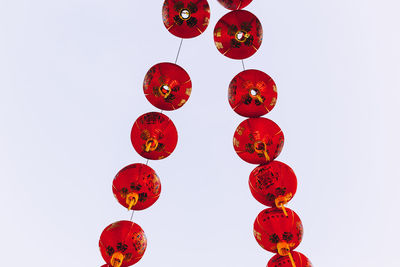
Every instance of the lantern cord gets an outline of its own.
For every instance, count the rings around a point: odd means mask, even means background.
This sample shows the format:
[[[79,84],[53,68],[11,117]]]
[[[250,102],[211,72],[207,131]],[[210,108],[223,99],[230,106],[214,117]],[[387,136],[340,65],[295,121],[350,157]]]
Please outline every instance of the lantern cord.
[[[177,55],[175,60],[175,64],[176,64],[180,53],[183,41],[183,39],[182,37],[180,44]]]
[[[146,165],[148,165],[149,159],[146,160]]]
[[[129,233],[133,232],[132,231],[132,227],[133,229],[134,224],[132,224],[130,228],[128,233],[126,235],[124,241],[124,243],[126,243],[128,236],[129,238]],[[134,210],[132,210],[132,215],[131,213],[130,221],[133,223],[133,220]]]
[[[134,209],[133,211],[132,209],[132,215],[131,213],[130,221],[133,222]]]
[[[242,64],[243,70],[245,70],[244,60],[241,60]]]

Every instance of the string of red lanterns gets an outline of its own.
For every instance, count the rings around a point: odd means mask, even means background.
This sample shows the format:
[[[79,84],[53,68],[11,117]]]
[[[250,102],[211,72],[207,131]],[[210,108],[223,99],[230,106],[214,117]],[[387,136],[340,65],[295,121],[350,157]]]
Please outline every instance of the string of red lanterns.
[[[262,25],[255,15],[248,11],[242,9],[250,4],[253,0],[217,0],[226,8],[232,10],[221,18],[217,23],[214,29],[214,44],[221,54],[231,59],[242,60],[243,70],[233,78],[229,85],[228,96],[229,104],[237,114],[248,118],[239,124],[234,134],[233,141],[234,150],[241,159],[251,164],[260,164],[251,173],[249,179],[249,185],[251,193],[256,200],[269,208],[260,212],[254,223],[254,235],[259,245],[266,250],[277,254],[268,262],[267,267],[312,267],[310,260],[301,253],[293,251],[302,241],[303,233],[303,225],[298,215],[293,211],[285,206],[295,195],[297,188],[297,179],[295,174],[289,166],[274,159],[279,156],[284,144],[284,135],[279,126],[271,120],[261,117],[273,109],[277,101],[277,88],[272,78],[263,71],[252,69],[246,71],[243,60],[255,54],[261,45],[263,36]]]
[[[190,0],[165,0],[162,9],[163,22],[168,31],[181,39],[175,63],[159,63],[150,68],[145,76],[143,84],[143,91],[148,101],[154,106],[160,110],[160,112],[151,112],[141,115],[134,123],[131,132],[131,142],[136,152],[147,160],[146,164],[136,163],[125,167],[118,172],[113,181],[112,190],[117,201],[124,207],[133,212],[130,221],[118,221],[105,228],[100,236],[99,245],[102,256],[106,263],[103,267],[126,267],[136,264],[143,256],[147,246],[146,236],[141,227],[132,221],[134,210],[144,210],[153,205],[159,198],[161,191],[161,183],[157,174],[148,164],[148,160],[160,160],[169,156],[175,149],[178,139],[178,134],[175,126],[171,119],[162,112],[176,110],[183,106],[189,99],[192,88],[191,79],[185,70],[176,64],[181,48],[183,39],[193,38],[198,36],[205,31],[208,26],[210,17],[210,9],[207,0],[201,0],[194,2]]]
[[[233,10],[220,19],[214,28],[214,39],[217,49],[225,56],[242,61],[244,71],[235,76],[229,86],[228,96],[231,107],[238,114],[248,118],[237,127],[233,140],[234,149],[240,158],[251,164],[261,164],[250,173],[249,182],[251,194],[261,203],[270,207],[260,212],[254,223],[254,236],[262,248],[276,254],[267,264],[271,267],[283,266],[306,267],[312,266],[311,262],[301,253],[293,251],[301,242],[303,235],[303,226],[297,214],[284,206],[292,199],[297,189],[297,180],[293,170],[287,165],[274,159],[281,153],[284,142],[284,136],[280,127],[271,120],[261,117],[273,109],[277,100],[277,88],[271,77],[259,70],[245,70],[243,60],[255,54],[261,45],[263,32],[261,23],[252,13],[241,9],[250,4],[253,0],[218,0],[224,7]],[[160,63],[153,66],[146,74],[143,85],[144,94],[150,103],[162,112],[150,112],[142,115],[134,123],[131,133],[131,139],[134,149],[147,160],[146,164],[134,163],[120,170],[114,178],[112,188],[114,195],[120,204],[132,212],[131,221],[118,221],[106,227],[101,235],[99,243],[101,254],[106,263],[102,266],[123,267],[130,266],[138,262],[143,256],[147,246],[147,239],[141,227],[132,221],[134,210],[143,210],[154,204],[160,196],[161,190],[160,180],[155,171],[147,164],[149,160],[159,160],[168,157],[174,150],[177,144],[178,136],[176,128],[168,116],[164,115],[162,111],[169,111],[178,109],[184,105],[190,96],[192,86],[190,78],[184,69],[176,65],[183,39],[193,38],[204,32],[209,24],[210,10],[207,0],[200,0],[195,3],[189,0],[165,0],[162,10],[163,22],[168,31],[177,37],[182,38],[175,63]]]

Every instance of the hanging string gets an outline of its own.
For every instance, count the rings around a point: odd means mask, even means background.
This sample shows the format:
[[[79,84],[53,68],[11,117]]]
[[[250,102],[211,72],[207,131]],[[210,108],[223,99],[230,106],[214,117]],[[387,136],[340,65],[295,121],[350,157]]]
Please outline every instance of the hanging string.
[[[245,70],[244,60],[241,60],[242,64],[243,70]]]
[[[124,244],[128,243],[127,242],[128,237],[129,239],[129,235],[132,231],[132,229],[134,225],[135,224],[132,224],[129,230],[124,239]],[[132,210],[132,215],[131,213],[130,221],[133,223],[133,220],[134,210]]]
[[[180,44],[177,55],[175,61],[175,65],[177,62],[178,58],[180,54],[181,49],[183,41],[183,39],[182,37]]]
[[[180,54],[181,49],[183,41],[183,38],[182,38],[180,43],[178,51],[176,56],[175,63],[176,65],[179,56]],[[132,212],[130,217],[130,221],[133,222],[134,211],[132,208]],[[130,232],[131,232],[133,225],[132,225],[130,230],[125,238],[125,242],[128,237]],[[146,160],[146,165],[148,165],[149,159]],[[163,110],[160,110],[161,115],[163,112]]]

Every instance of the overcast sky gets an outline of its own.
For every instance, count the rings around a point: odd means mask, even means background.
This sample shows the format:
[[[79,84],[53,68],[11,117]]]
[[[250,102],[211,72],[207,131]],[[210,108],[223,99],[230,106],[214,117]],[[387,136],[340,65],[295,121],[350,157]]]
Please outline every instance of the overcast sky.
[[[130,215],[114,198],[111,188],[112,179],[119,169],[131,163],[145,163],[130,144],[130,128],[140,114],[155,110],[143,95],[142,84],[144,76],[152,64],[174,61],[180,41],[164,28],[161,18],[162,0],[137,1],[73,0],[0,0],[0,175],[2,183],[0,190],[1,215],[0,227],[2,266],[100,266],[103,262],[98,247],[98,240],[103,229],[112,222],[129,219]],[[398,266],[399,214],[399,104],[400,47],[398,1],[383,0],[287,1],[255,0],[246,8],[259,18],[264,28],[264,41],[259,51],[245,62],[246,68],[255,68],[266,72],[275,80],[278,90],[278,105],[266,117],[275,121],[285,133],[285,145],[278,159],[294,168],[299,184],[297,194],[289,205],[302,219],[305,230],[303,241],[297,250],[308,256],[317,267]],[[264,207],[252,198],[248,186],[248,176],[255,166],[242,161],[233,150],[232,139],[235,128],[244,119],[232,111],[227,100],[227,88],[231,79],[242,70],[241,62],[223,57],[214,46],[212,32],[215,24],[227,11],[214,0],[209,2],[211,9],[210,27],[200,37],[184,41],[178,62],[192,77],[193,91],[188,103],[177,111],[165,113],[174,121],[180,135],[176,151],[166,159],[148,164],[161,176],[162,192],[159,201],[149,209],[135,213],[134,219],[144,230],[148,238],[148,249],[137,267],[216,266],[227,267],[264,266],[273,255],[260,248],[252,234],[253,220]]]

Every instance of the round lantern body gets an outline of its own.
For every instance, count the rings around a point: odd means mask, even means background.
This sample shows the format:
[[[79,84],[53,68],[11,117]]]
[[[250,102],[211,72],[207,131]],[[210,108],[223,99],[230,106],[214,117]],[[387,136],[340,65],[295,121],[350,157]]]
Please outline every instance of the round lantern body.
[[[287,256],[281,256],[277,254],[269,261],[267,267],[292,267],[292,264],[289,257]],[[311,267],[313,266],[310,260],[305,256],[301,253],[293,251],[294,252],[291,252],[293,258],[296,265],[296,267]]]
[[[110,266],[117,266],[114,261],[122,261],[121,267],[125,267],[130,266],[138,262],[143,257],[147,244],[147,240],[145,234],[140,226],[130,221],[118,221],[105,228],[101,235],[99,243],[100,250],[103,258]]]
[[[160,63],[153,66],[146,74],[143,85],[144,93],[149,102],[156,107],[163,110],[174,110],[179,108],[185,104],[189,98],[191,93],[192,87],[191,79],[185,70],[176,64],[168,63]]]
[[[250,70],[246,70],[241,72],[234,77],[230,83],[228,93],[228,100],[233,110],[239,115],[247,117],[257,117],[265,115],[273,109],[277,100],[277,89],[275,83],[271,77],[262,71],[252,69]]]
[[[251,118],[244,121],[238,126],[235,132],[233,140],[234,149],[240,158],[249,163],[254,164],[265,164],[275,159],[280,153],[284,143],[284,136],[279,126],[271,120],[262,117],[260,118]]]
[[[287,246],[288,250],[295,249],[301,242],[303,234],[303,227],[300,219],[295,212],[287,208],[288,216],[285,216],[283,211],[277,208],[268,208],[259,213],[254,223],[254,235],[259,245],[266,250],[274,253],[278,253],[279,248]]]
[[[210,9],[207,0],[199,0],[195,1],[189,0],[165,0],[163,6],[162,12],[163,20],[165,26],[170,33],[180,38],[192,38],[198,36],[204,32],[208,26],[210,17]]]
[[[219,3],[226,8],[232,10],[237,10],[245,8],[248,5],[253,1],[251,0],[218,0]]]
[[[214,38],[215,44],[220,53],[232,59],[244,59],[250,57],[258,50],[261,45],[263,32],[261,24],[255,15],[248,11],[242,10],[235,10],[225,15],[219,20],[214,29]]]
[[[144,164],[137,163],[127,166],[118,172],[113,181],[113,185],[112,187],[114,195],[121,205],[129,209],[138,210],[142,210],[147,208],[154,204],[159,198],[161,191],[161,186],[160,179],[152,168]]]
[[[249,184],[250,190],[254,198],[261,203],[267,206],[273,207],[277,206],[277,203],[281,204],[285,204],[290,201],[295,194],[297,189],[297,179],[293,170],[287,165],[278,161],[272,161],[270,163],[258,166],[251,173],[249,179]]]
[[[156,160],[162,159],[168,157],[174,150],[177,144],[178,136],[176,128],[172,121],[164,114],[157,112],[150,112],[139,117],[133,125],[131,133],[131,141],[134,148],[141,156],[147,159]]]

